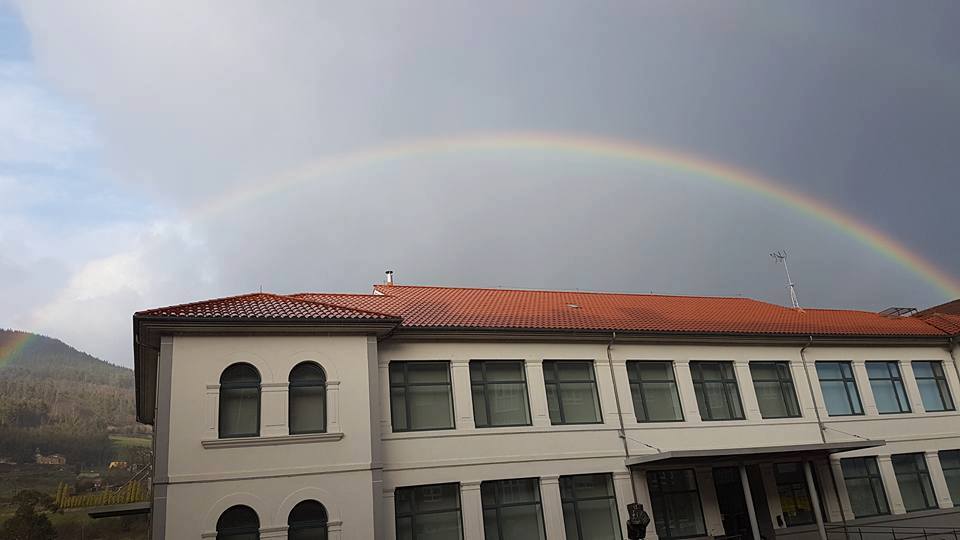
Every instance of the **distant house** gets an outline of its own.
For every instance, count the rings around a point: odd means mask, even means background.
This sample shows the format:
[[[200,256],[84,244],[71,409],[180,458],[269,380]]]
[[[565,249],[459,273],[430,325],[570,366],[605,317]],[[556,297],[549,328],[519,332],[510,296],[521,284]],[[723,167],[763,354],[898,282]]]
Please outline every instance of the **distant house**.
[[[66,465],[66,457],[60,454],[43,455],[38,452],[35,456],[35,463],[45,465]]]

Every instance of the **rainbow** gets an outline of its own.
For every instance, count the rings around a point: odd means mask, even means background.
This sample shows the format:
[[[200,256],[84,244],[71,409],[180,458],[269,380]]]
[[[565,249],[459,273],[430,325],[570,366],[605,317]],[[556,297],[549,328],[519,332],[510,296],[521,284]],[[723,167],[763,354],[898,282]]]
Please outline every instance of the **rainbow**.
[[[7,341],[0,342],[0,368],[4,367],[7,363],[26,347],[33,340],[38,337],[37,335],[13,330],[15,331],[9,331],[15,335]]]
[[[960,281],[885,233],[844,212],[808,195],[794,191],[775,181],[736,167],[678,151],[619,139],[548,132],[509,132],[422,139],[321,158],[293,171],[246,187],[192,210],[189,214],[204,217],[253,202],[263,197],[316,179],[320,176],[355,167],[421,157],[484,151],[512,151],[568,154],[649,165],[689,175],[751,193],[792,209],[801,214],[823,223],[848,236],[882,256],[901,265],[935,287],[947,298],[960,297]]]

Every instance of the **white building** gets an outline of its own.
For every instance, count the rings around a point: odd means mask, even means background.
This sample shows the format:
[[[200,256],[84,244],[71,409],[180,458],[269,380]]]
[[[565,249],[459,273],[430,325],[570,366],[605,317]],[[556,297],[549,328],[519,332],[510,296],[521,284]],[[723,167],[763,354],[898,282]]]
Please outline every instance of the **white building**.
[[[138,418],[155,427],[153,538],[503,539],[626,539],[627,504],[639,501],[653,518],[646,537],[658,540],[733,535],[749,538],[844,537],[837,527],[889,527],[928,527],[927,533],[955,533],[931,527],[960,527],[960,451],[957,357],[960,316],[895,317],[858,311],[796,310],[748,299],[378,285],[372,295],[260,293],[138,312],[134,317]]]

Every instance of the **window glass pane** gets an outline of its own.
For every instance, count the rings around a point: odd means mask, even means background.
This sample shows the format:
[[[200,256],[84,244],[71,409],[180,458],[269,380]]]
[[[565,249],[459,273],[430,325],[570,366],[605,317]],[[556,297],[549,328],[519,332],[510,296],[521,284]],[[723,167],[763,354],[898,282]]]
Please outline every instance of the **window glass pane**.
[[[406,383],[445,383],[449,382],[449,365],[445,362],[409,362],[407,366],[406,377]]]
[[[397,540],[413,540],[413,517],[398,517],[396,521],[396,532]]]
[[[671,524],[670,530],[673,537],[686,537],[703,535],[704,522],[698,493],[692,492],[688,493],[677,493],[669,495],[665,504],[669,509]]]
[[[756,380],[773,380],[775,381],[779,379],[779,374],[776,363],[765,363],[751,362],[749,365],[752,376]]]
[[[324,383],[326,379],[324,371],[320,366],[313,362],[303,362],[294,367],[291,371],[289,378],[289,383],[304,383],[313,384]]]
[[[592,362],[566,361],[558,361],[557,364],[559,380],[564,381],[579,380],[577,381],[594,380],[593,367]]]
[[[563,412],[563,418],[566,423],[586,423],[599,422],[600,418],[598,404],[596,400],[596,387],[594,383],[561,383],[560,388],[560,399]]]
[[[803,469],[801,463],[777,463],[774,467],[776,481],[781,503],[781,507],[786,525],[790,526],[813,523],[814,519],[810,498]]]
[[[933,378],[934,374],[931,362],[914,361],[912,364],[915,376],[919,378],[920,377]]]
[[[393,430],[405,430],[409,429],[406,411],[406,389],[402,387],[393,387],[391,390],[391,411]]]
[[[429,512],[450,509],[455,509],[459,507],[459,484],[439,484],[437,485],[422,486],[415,489],[414,494],[414,504],[417,512]]]
[[[725,383],[726,396],[727,402],[731,408],[732,414],[731,419],[740,419],[744,418],[743,412],[741,408],[741,401],[738,388],[736,384]]]
[[[904,505],[907,511],[920,510],[937,507],[930,478],[926,468],[924,454],[901,454],[891,456],[892,462],[896,475]]]
[[[539,504],[508,507],[500,509],[500,525],[502,532],[502,540],[543,540],[545,536],[542,512]]]
[[[677,393],[676,383],[644,383],[644,394],[646,398],[647,406],[648,421],[667,421],[682,420],[682,411],[680,405],[679,397]]]
[[[567,529],[567,539],[588,539],[621,540],[616,503],[612,485],[612,476],[607,474],[560,477],[561,498],[563,502],[564,519]]]
[[[566,540],[579,540],[580,537],[575,506],[572,502],[562,504],[563,515],[564,519]]]
[[[875,458],[850,458],[841,460],[841,465],[854,515],[858,518],[874,516],[888,513],[888,508],[879,469]]]
[[[840,363],[832,362],[817,362],[816,365],[817,374],[820,379],[841,379],[842,377]]]
[[[637,372],[640,380],[662,381],[667,380],[674,380],[674,375],[671,362],[665,362],[639,361],[630,363],[637,366]]]
[[[498,383],[486,385],[489,403],[491,425],[526,425],[530,424],[527,404],[526,383]]]
[[[460,515],[459,511],[424,514],[416,516],[413,537],[416,540],[458,540],[462,538],[462,533],[460,525]]]
[[[259,432],[259,388],[231,388],[221,387],[220,393],[219,432],[221,437],[240,436],[256,436]]]
[[[490,382],[503,381],[524,381],[524,376],[523,363],[514,361],[488,361],[484,362],[486,373],[486,381]]]
[[[722,379],[721,365],[720,363],[706,362],[699,362],[695,364],[699,365],[700,377],[703,380],[710,380],[714,381]]]
[[[695,476],[692,470],[674,470],[672,471],[650,471],[647,475],[657,535],[665,539],[705,535],[704,521]]]
[[[395,503],[398,538],[441,540],[458,540],[462,538],[460,518],[459,484],[439,484],[425,486],[397,488]]]
[[[325,417],[326,395],[325,389],[322,382],[320,386],[293,386],[289,388],[289,430],[291,434],[302,433],[321,432],[325,431]]]
[[[493,509],[483,511],[484,531],[484,540],[500,540],[499,530],[497,516],[497,511]]]
[[[220,384],[243,384],[248,385],[260,383],[261,380],[258,371],[252,365],[244,363],[230,365],[221,375]]]
[[[577,503],[583,540],[615,540],[620,538],[619,523],[615,500],[601,499],[597,500],[581,501]]]
[[[941,451],[939,455],[945,478],[952,501],[955,506],[960,506],[960,450],[953,450],[949,451]]]
[[[869,378],[873,379],[880,378],[890,378],[890,374],[886,362],[866,362],[866,367]]]
[[[755,389],[761,413],[764,418],[777,418],[789,416],[790,414],[784,401],[779,382],[754,382]]]
[[[488,426],[490,425],[490,421],[487,415],[487,408],[485,394],[483,385],[474,385],[472,388],[472,397],[475,425],[479,427]]]
[[[707,406],[707,419],[731,419],[731,413],[728,408],[725,389],[723,383],[703,383],[705,398]]]
[[[445,385],[429,386],[408,386],[406,395],[410,414],[409,423],[409,428],[415,430],[440,429],[453,427],[453,419],[450,387]]]
[[[556,384],[549,384],[546,386],[546,390],[549,414],[552,424],[562,424],[563,420],[560,409],[559,396]]]
[[[883,413],[900,412],[900,407],[892,384],[888,381],[875,381],[871,380],[871,386],[877,406],[879,412]]]
[[[845,382],[837,381],[821,381],[821,388],[829,415],[848,415],[853,414],[847,394]]]

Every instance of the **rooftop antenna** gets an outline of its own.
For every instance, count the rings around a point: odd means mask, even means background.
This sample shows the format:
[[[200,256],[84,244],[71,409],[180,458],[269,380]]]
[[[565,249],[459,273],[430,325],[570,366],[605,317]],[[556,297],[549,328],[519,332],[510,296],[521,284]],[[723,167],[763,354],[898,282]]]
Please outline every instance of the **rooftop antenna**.
[[[795,287],[795,283],[791,279],[789,272],[787,261],[787,254],[785,250],[775,251],[769,254],[777,263],[782,263],[786,273],[787,284],[786,286],[789,290],[793,308],[802,310],[798,300],[798,298]]]

